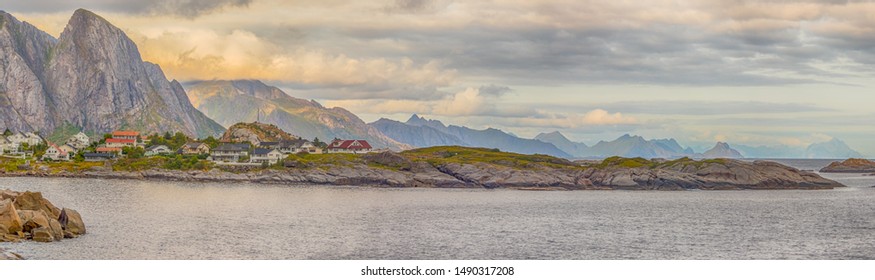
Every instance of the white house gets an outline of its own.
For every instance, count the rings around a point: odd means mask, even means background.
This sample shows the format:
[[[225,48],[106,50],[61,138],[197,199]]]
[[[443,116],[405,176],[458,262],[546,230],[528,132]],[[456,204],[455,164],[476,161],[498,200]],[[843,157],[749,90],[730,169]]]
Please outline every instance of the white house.
[[[281,141],[279,144],[279,151],[284,154],[295,154],[305,152],[312,154],[320,154],[323,152],[321,148],[315,146],[312,142],[301,139],[296,140],[291,140]]]
[[[67,152],[60,148],[56,145],[51,143],[43,156],[43,160],[50,159],[50,160],[59,161],[69,161],[71,157],[70,158],[70,153]]]
[[[66,141],[66,144],[77,149],[83,149],[89,146],[91,142],[90,138],[85,134],[82,131],[71,137]]]
[[[38,135],[32,132],[24,133],[19,133],[14,134],[8,137],[7,139],[14,144],[19,145],[26,143],[31,146],[38,145],[43,143],[43,139]]]
[[[365,140],[338,140],[340,139],[334,141],[327,147],[326,152],[329,153],[368,153],[372,151],[372,146]]]
[[[276,149],[271,149],[257,148],[253,150],[250,160],[251,163],[261,163],[276,164],[285,155]]]
[[[146,148],[145,152],[145,156],[149,156],[162,155],[173,153],[172,152],[168,146],[164,145],[156,145]]]

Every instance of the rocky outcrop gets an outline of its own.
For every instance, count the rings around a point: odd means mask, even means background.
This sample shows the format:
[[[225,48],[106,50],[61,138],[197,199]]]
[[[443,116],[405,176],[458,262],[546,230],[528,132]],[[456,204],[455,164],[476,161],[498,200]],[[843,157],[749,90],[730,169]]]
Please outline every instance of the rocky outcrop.
[[[29,239],[40,242],[48,242],[59,241],[65,238],[74,238],[86,233],[85,225],[79,213],[71,209],[59,209],[46,199],[38,192],[18,192],[7,190],[0,190],[0,241],[17,241],[23,239]]]
[[[261,142],[275,142],[287,140],[295,140],[301,138],[290,134],[275,126],[277,125],[254,122],[256,123],[238,123],[229,127],[221,137],[219,141],[236,143],[245,142],[249,142],[257,145]]]
[[[159,66],[143,61],[136,46],[124,32],[99,16],[81,9],[75,12],[58,40],[27,23],[19,21],[8,13],[0,12],[0,93],[0,125],[19,131],[39,131],[48,136],[58,128],[73,126],[88,133],[99,134],[122,128],[148,132],[180,131],[190,136],[217,135],[224,129],[193,107],[178,82],[167,80]]]
[[[837,182],[826,179],[814,173],[803,171],[776,163],[767,161],[747,162],[727,159],[703,161],[696,161],[684,159],[662,163],[657,166],[646,166],[631,168],[615,166],[588,169],[584,176],[590,179],[593,184],[614,189],[639,189],[672,190],[702,189],[706,190],[725,189],[830,189],[844,186]]]
[[[834,162],[827,166],[821,169],[820,172],[829,173],[864,173],[875,172],[875,162],[864,159],[860,159],[852,158],[846,160],[842,162]]]

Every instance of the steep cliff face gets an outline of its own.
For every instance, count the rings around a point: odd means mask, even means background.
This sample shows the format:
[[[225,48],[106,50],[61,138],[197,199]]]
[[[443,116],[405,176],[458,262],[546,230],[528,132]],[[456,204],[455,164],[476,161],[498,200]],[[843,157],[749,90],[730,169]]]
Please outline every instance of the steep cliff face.
[[[28,24],[19,22],[10,15],[3,13],[3,27],[0,33],[0,46],[4,80],[7,86],[0,89],[11,102],[0,104],[1,110],[17,113],[3,115],[7,126],[16,130],[38,130],[47,135],[60,125],[72,125],[85,131],[97,134],[117,129],[131,129],[146,132],[180,131],[192,136],[218,135],[223,128],[200,113],[190,104],[182,87],[177,83],[168,81],[159,66],[143,61],[136,46],[122,31],[94,13],[80,9],[75,12],[58,40]],[[26,100],[19,103],[17,95],[26,96]]]
[[[297,98],[288,95],[280,89],[255,80],[237,80],[233,81],[206,81],[194,83],[188,86],[189,100],[200,110],[223,125],[230,126],[236,123],[256,121],[273,124],[284,130],[307,139],[319,138],[323,141],[329,141],[334,138],[353,139],[365,139],[376,147],[399,150],[410,148],[410,146],[391,139],[375,128],[365,123],[354,114],[342,108],[326,108],[316,102]]]
[[[27,23],[19,21],[10,14],[0,11],[0,81],[0,126],[19,131],[27,131],[35,129],[32,124],[46,123],[53,125],[51,117],[53,113],[50,109],[50,101],[44,88],[45,84],[45,69],[48,61],[51,57],[51,49],[56,45],[57,40],[48,34]]]

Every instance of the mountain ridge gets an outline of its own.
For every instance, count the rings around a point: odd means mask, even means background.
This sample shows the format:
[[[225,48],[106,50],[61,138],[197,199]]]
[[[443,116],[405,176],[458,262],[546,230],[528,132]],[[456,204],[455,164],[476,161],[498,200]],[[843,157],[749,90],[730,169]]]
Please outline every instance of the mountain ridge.
[[[281,129],[307,139],[320,138],[322,142],[336,138],[368,140],[374,147],[398,150],[409,149],[409,145],[403,144],[388,137],[375,128],[371,127],[350,111],[340,107],[326,108],[316,101],[297,98],[287,94],[279,88],[265,84],[258,80],[213,80],[186,83],[188,87],[188,98],[194,106],[219,123],[228,126],[238,123],[256,121],[275,124]]]

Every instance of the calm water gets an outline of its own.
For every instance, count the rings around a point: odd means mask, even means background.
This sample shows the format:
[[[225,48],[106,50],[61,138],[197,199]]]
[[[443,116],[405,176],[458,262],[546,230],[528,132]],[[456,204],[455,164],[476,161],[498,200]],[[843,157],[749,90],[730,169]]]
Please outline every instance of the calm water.
[[[851,186],[843,189],[816,191],[695,191],[678,192],[616,191],[538,192],[499,190],[388,189],[371,188],[291,187],[270,185],[157,182],[82,179],[0,178],[0,188],[40,191],[57,205],[80,210],[90,233],[76,239],[47,244],[29,242],[0,244],[30,259],[677,259],[875,259],[875,187],[875,177],[852,174],[828,175]],[[818,169],[830,161],[786,161],[802,169]]]

